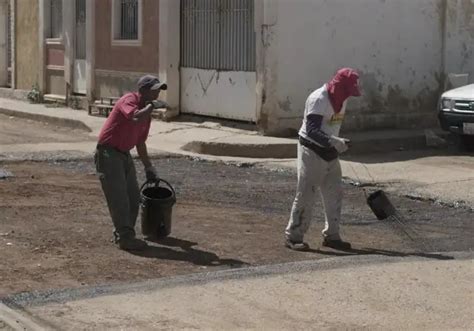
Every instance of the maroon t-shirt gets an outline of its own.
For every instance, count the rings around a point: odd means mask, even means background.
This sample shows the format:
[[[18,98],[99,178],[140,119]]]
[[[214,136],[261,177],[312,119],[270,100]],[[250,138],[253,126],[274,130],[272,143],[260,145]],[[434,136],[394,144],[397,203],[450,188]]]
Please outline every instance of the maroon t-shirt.
[[[118,100],[102,128],[99,137],[99,144],[106,145],[117,149],[123,152],[127,152],[134,148],[135,146],[145,142],[148,136],[151,122],[151,118],[138,121],[133,120],[134,115],[140,108],[140,95],[137,93],[128,93]]]

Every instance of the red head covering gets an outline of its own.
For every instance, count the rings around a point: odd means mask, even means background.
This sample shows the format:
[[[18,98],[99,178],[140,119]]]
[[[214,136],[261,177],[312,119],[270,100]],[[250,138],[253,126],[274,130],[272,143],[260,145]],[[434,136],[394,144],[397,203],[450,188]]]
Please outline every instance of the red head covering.
[[[334,109],[335,113],[339,113],[341,111],[344,101],[351,96],[360,96],[361,94],[358,83],[359,79],[359,75],[354,69],[348,68],[343,68],[338,70],[336,74],[332,79],[327,85],[328,92],[331,103]]]

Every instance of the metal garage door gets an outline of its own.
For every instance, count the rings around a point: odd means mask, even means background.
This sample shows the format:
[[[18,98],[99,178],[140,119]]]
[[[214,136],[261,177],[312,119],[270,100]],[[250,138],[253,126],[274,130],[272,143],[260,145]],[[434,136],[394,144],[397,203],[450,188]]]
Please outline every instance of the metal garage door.
[[[254,0],[181,0],[181,110],[185,112],[241,120],[256,121],[256,93],[255,88],[256,82],[255,65],[256,59],[254,21]]]

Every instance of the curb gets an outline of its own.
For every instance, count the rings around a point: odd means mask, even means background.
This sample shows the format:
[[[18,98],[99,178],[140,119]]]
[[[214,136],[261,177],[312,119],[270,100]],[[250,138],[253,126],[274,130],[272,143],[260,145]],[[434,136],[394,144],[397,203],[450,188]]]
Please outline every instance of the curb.
[[[237,157],[257,159],[293,159],[297,157],[297,140],[293,143],[265,143],[261,144],[249,143],[236,143],[197,141],[190,142],[181,147],[181,150],[202,155],[210,155],[224,157]],[[344,153],[344,156],[362,155],[400,151],[420,150],[429,149],[437,149],[427,145],[426,134],[422,131],[406,136],[397,137],[377,138],[379,137],[361,139],[357,137],[351,138],[352,143],[348,152]],[[441,138],[446,138],[449,134],[440,134]],[[350,139],[351,135],[346,135]]]
[[[2,324],[3,324],[10,328],[14,330],[26,330],[30,331],[43,330],[49,329],[45,326],[39,325],[38,323],[33,321],[28,315],[20,312],[21,311],[14,310],[10,308],[4,304],[0,302],[0,328],[3,328]]]
[[[39,306],[54,303],[64,303],[84,299],[128,293],[141,293],[154,290],[184,286],[194,286],[216,282],[246,279],[321,270],[343,269],[347,267],[411,261],[448,260],[470,260],[474,258],[472,252],[462,252],[424,253],[407,253],[401,256],[380,255],[376,253],[363,255],[354,255],[342,257],[334,257],[318,260],[307,260],[277,264],[240,267],[209,272],[201,272],[153,279],[130,283],[107,284],[80,288],[60,289],[45,291],[24,292],[0,298],[0,303],[16,309]]]
[[[234,143],[214,141],[192,141],[179,148],[183,151],[205,156],[230,157],[248,158],[256,160],[261,159],[293,159],[297,157],[297,141],[295,138],[294,142],[270,143]],[[411,132],[408,134],[391,130],[391,132],[374,131],[373,136],[362,133],[362,137],[357,133],[347,133],[346,137],[352,140],[352,145],[348,152],[344,154],[348,156],[411,150],[436,149],[427,145],[427,138],[424,130]],[[79,129],[89,133],[94,131],[81,120],[67,118],[33,113],[5,108],[0,108],[0,114],[39,121],[48,122],[59,126],[63,126],[74,129]],[[435,133],[443,139],[447,139],[449,133],[439,132]]]
[[[376,153],[383,153],[399,151],[416,150],[428,149],[425,136],[422,131],[420,133],[404,137],[380,139],[365,139],[363,140],[351,139],[351,145],[348,151],[345,155],[356,155]],[[348,136],[349,140],[351,138],[349,134]]]
[[[52,116],[40,114],[36,114],[20,111],[9,109],[4,108],[0,108],[0,114],[5,114],[3,115],[11,116],[39,121],[48,122],[59,126],[63,126],[74,129],[78,129],[83,130],[90,133],[92,129],[81,121],[72,119],[56,117],[57,116]]]
[[[277,144],[279,143],[271,144],[239,144],[198,141],[193,141],[180,148],[182,150],[199,154],[228,157],[259,158],[285,159],[296,158],[297,154],[297,143],[285,143]]]

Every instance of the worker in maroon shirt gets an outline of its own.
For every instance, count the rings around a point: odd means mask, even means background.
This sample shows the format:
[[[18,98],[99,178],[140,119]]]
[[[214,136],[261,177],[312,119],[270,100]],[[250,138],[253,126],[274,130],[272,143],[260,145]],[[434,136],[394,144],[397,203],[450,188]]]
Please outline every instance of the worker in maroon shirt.
[[[137,152],[144,166],[147,180],[154,180],[158,178],[157,172],[150,161],[147,150],[146,142],[149,132],[151,121],[151,114],[153,109],[162,107],[164,103],[157,100],[161,90],[167,90],[167,84],[161,83],[157,77],[150,75],[146,75],[138,80],[138,92],[128,93],[118,100],[102,128],[94,158],[96,167],[114,226],[115,242],[119,245],[120,249],[134,251],[146,249],[147,245],[145,241],[137,239],[135,233],[135,225],[139,210],[139,198],[140,194],[133,160],[130,154],[130,150],[136,147]]]

